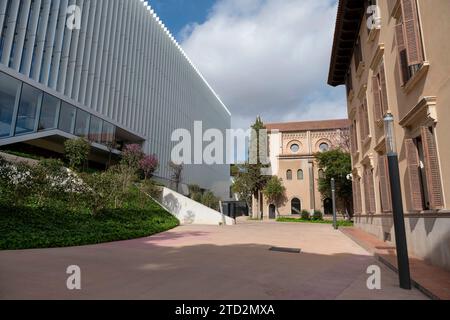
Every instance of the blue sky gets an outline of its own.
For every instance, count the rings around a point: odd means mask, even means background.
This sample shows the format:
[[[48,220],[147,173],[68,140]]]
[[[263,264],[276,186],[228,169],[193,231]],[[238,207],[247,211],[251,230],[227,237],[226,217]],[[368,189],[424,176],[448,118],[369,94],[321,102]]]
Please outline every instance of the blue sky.
[[[154,9],[158,15],[176,38],[180,41],[180,33],[185,26],[194,23],[201,24],[205,22],[208,15],[208,13],[217,0],[148,0],[149,3]]]
[[[327,85],[327,81],[337,8],[337,0],[149,0],[150,4],[181,45],[187,54],[231,112],[233,128],[247,129],[254,121],[257,116],[261,116],[264,122],[283,122],[334,119],[347,117],[345,91],[344,87],[334,88]]]

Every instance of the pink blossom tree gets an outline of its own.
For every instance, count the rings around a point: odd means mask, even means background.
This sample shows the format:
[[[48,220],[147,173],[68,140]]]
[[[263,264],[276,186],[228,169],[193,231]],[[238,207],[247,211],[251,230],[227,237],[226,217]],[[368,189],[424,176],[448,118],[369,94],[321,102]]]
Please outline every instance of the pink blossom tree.
[[[146,155],[141,159],[139,163],[139,167],[142,171],[144,174],[145,181],[146,180],[152,177],[154,172],[158,169],[159,165],[159,163],[158,159],[156,155]]]

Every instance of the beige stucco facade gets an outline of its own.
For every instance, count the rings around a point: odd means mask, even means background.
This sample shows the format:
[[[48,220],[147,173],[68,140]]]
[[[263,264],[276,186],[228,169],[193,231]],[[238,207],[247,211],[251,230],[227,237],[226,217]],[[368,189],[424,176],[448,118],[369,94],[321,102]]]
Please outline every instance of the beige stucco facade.
[[[259,204],[256,198],[253,204],[254,216],[262,216],[266,219],[272,219],[278,216],[287,216],[300,213],[303,209],[312,213],[316,210],[329,214],[331,209],[331,199],[323,199],[318,189],[319,168],[315,160],[314,154],[321,151],[321,147],[330,149],[345,144],[344,140],[348,138],[349,120],[331,120],[329,121],[321,121],[269,124],[265,125],[269,132],[269,151],[272,174],[281,178],[286,189],[286,199],[285,203],[271,208],[272,203],[267,202],[262,195]]]
[[[450,43],[448,39],[450,32],[450,6],[448,0],[378,0],[380,26],[371,30],[366,25],[367,15],[361,14],[360,29],[355,30],[354,49],[345,80],[341,82],[342,58],[346,58],[344,51],[338,49],[343,42],[348,41],[340,30],[345,28],[342,21],[351,17],[348,2],[341,1],[338,16],[329,83],[335,85],[347,84],[348,112],[352,125],[351,132],[353,148],[352,152],[354,188],[356,207],[356,225],[388,242],[394,241],[391,196],[389,186],[389,177],[385,178],[386,170],[383,160],[386,155],[383,116],[389,112],[394,116],[396,141],[399,160],[401,183],[409,250],[411,254],[426,260],[435,265],[450,269],[450,150],[450,132],[448,128],[450,116]],[[363,7],[364,13],[368,7]]]

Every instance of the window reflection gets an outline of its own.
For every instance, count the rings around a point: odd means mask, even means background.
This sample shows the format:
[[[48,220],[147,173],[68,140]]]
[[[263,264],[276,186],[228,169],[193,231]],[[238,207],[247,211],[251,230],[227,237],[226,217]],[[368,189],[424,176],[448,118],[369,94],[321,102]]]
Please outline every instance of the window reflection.
[[[58,129],[59,129],[68,133],[73,133],[74,123],[74,122],[76,111],[75,107],[72,106],[64,102],[63,102],[61,106],[61,109],[59,119]]]
[[[44,94],[41,111],[38,130],[43,130],[56,129],[57,125],[57,119],[58,110],[60,106],[60,100],[48,94]]]
[[[43,92],[39,90],[24,83],[22,89],[20,102],[17,116],[16,131],[15,129],[16,134],[21,134],[35,131],[36,118],[37,116],[38,105],[40,101]]]
[[[115,126],[107,122],[104,122],[103,125],[102,139],[101,143],[112,147],[115,139]]]
[[[79,109],[78,108],[77,112],[75,128],[75,135],[79,137],[83,137],[86,138],[88,137],[89,129],[89,117],[90,115],[86,112]]]
[[[11,132],[11,126],[14,109],[16,98],[20,89],[20,81],[6,75],[7,74],[0,73],[0,137],[8,137]]]
[[[98,142],[96,143],[101,143],[102,127],[102,121],[100,118],[93,116],[91,116],[89,134],[89,141]]]

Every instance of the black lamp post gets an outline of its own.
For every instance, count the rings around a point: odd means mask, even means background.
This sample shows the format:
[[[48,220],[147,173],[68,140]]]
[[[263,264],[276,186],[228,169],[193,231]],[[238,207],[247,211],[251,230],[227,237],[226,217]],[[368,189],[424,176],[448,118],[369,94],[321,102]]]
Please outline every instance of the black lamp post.
[[[400,287],[407,290],[411,290],[411,282],[406,235],[401,189],[399,169],[398,156],[394,131],[394,118],[392,114],[388,113],[384,118],[385,131],[386,147],[388,162],[391,191],[393,215],[395,234],[398,268],[399,273]]]

